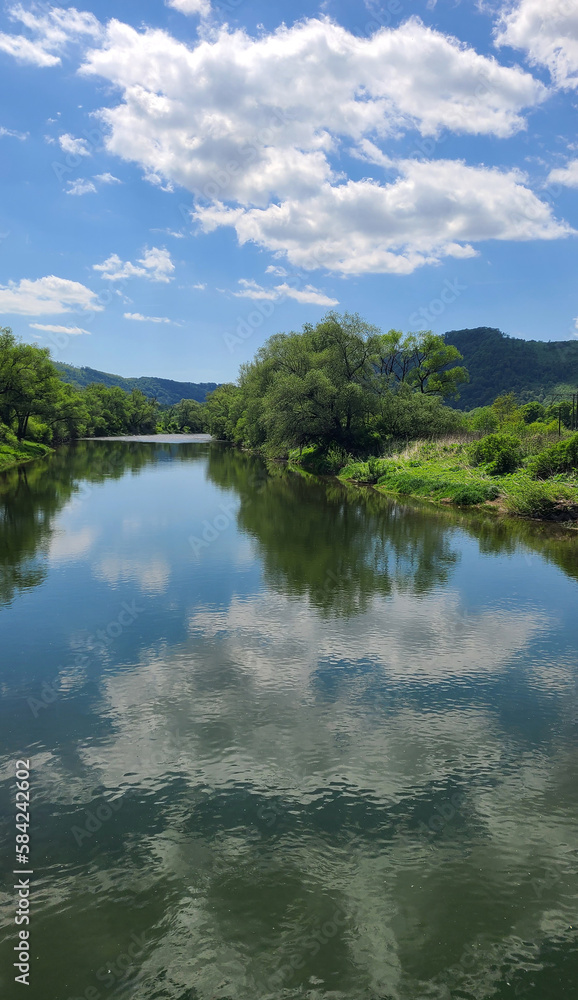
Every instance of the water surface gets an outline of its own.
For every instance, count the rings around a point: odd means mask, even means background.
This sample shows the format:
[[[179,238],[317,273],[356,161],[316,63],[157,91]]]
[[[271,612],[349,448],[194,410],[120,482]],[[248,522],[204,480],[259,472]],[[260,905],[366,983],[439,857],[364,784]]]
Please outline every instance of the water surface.
[[[578,542],[561,529],[437,510],[298,476],[216,444],[156,439],[81,442],[0,479],[1,780],[0,795],[5,922],[2,940],[2,995],[18,995],[12,973],[13,914],[14,763],[27,756],[32,763],[33,953],[29,998],[147,1000],[416,1000],[436,998],[571,998],[578,980],[578,759],[577,614]]]

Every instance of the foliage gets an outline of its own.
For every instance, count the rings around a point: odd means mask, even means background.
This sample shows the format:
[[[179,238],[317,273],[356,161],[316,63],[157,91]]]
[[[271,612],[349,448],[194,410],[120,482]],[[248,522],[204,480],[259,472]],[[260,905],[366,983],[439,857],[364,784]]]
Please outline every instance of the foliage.
[[[476,465],[484,465],[488,473],[494,475],[500,475],[511,472],[518,468],[522,461],[521,444],[520,440],[512,435],[498,433],[489,435],[474,444],[471,449],[471,460]]]
[[[532,424],[539,421],[543,421],[546,415],[546,409],[543,404],[537,401],[532,401],[520,407],[520,411],[524,421],[527,424]]]
[[[331,449],[356,455],[371,454],[390,435],[410,437],[447,432],[461,425],[460,415],[442,404],[441,397],[453,393],[468,375],[457,363],[460,354],[429,331],[404,337],[398,330],[383,334],[356,315],[330,313],[316,326],[306,325],[301,333],[276,334],[261,347],[252,363],[242,366],[238,385],[223,385],[208,396],[206,407],[208,429],[215,436],[251,448],[260,448],[270,456],[285,456],[293,449],[318,449],[328,455]]]
[[[489,433],[493,433],[498,430],[499,422],[498,417],[492,406],[478,407],[469,413],[467,419],[467,424],[470,430],[476,432]]]
[[[561,473],[576,471],[578,467],[578,432],[566,440],[562,440],[542,451],[528,462],[528,471],[534,476],[541,479]]]
[[[10,329],[0,329],[0,442],[5,442],[3,466],[26,460],[30,455],[46,453],[44,446],[87,436],[152,433],[156,430],[158,408],[155,402],[136,389],[128,393],[117,387],[92,384],[84,391],[62,381],[47,349],[17,341]],[[20,447],[26,439],[38,446],[36,451]]]
[[[182,399],[179,403],[162,412],[159,419],[158,428],[161,432],[174,433],[199,433],[204,431],[205,423],[204,408],[199,402],[189,399]]]
[[[60,385],[60,381],[50,359],[49,350],[18,342],[9,328],[0,329],[0,420],[9,427],[13,427],[19,442],[26,437],[29,421],[32,415],[43,417],[49,415],[57,404]]]
[[[444,342],[455,347],[463,357],[463,363],[470,373],[470,383],[461,387],[459,406],[468,410],[489,405],[496,396],[514,392],[519,402],[524,403],[535,400],[547,405],[572,394],[578,387],[578,341],[557,342],[531,341],[509,337],[496,328],[482,328],[454,331],[445,334]]]
[[[183,399],[204,402],[207,394],[217,388],[217,383],[192,383],[152,377],[127,378],[85,367],[80,368],[59,362],[54,362],[61,379],[79,389],[87,388],[90,384],[97,383],[109,388],[118,387],[129,393],[138,388],[148,399],[156,400],[160,406],[167,407],[176,405]]]

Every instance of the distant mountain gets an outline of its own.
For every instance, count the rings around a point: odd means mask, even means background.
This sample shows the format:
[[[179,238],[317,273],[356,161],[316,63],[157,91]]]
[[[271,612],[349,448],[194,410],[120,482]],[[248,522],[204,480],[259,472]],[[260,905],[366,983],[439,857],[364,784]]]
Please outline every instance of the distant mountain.
[[[218,383],[201,383],[181,382],[153,377],[126,378],[85,367],[80,368],[58,362],[54,362],[62,380],[83,389],[91,383],[102,383],[108,387],[117,386],[128,392],[138,389],[149,398],[156,398],[159,404],[163,406],[170,406],[176,404],[182,399],[193,399],[203,403],[207,394],[217,388]]]
[[[459,400],[451,405],[467,410],[491,404],[497,396],[511,391],[515,392],[519,402],[534,400],[552,402],[556,394],[565,390],[570,393],[578,391],[578,340],[549,342],[526,340],[510,337],[496,329],[483,327],[449,332],[445,334],[446,342],[458,348],[464,359],[463,363],[470,373],[470,383],[461,387]]]

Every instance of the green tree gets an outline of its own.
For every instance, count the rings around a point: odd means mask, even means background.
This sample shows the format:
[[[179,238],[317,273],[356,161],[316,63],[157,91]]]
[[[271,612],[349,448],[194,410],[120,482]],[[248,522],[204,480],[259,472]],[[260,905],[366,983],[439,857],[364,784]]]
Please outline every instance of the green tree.
[[[49,350],[17,341],[10,328],[1,328],[0,333],[0,417],[5,424],[13,428],[19,440],[25,439],[30,418],[34,415],[43,418],[51,415],[58,399],[60,380],[50,358]]]

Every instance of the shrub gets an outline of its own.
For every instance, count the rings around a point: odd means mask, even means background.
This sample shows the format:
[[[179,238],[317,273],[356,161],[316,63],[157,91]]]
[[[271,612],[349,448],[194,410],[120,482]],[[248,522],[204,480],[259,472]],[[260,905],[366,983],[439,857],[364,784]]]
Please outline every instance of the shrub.
[[[343,467],[347,461],[348,456],[342,449],[335,447],[331,447],[328,451],[321,448],[310,448],[304,449],[301,457],[297,460],[299,465],[308,472],[319,475],[336,475]],[[357,463],[361,465],[364,463]]]
[[[537,478],[544,479],[555,474],[571,472],[578,469],[578,432],[566,440],[558,442],[540,453],[529,461],[528,468],[529,473]]]
[[[29,420],[26,438],[30,441],[47,444],[51,443],[53,435],[52,430],[49,426],[37,418],[32,416]]]
[[[517,438],[508,434],[490,434],[473,445],[471,451],[472,462],[477,465],[485,465],[488,473],[498,475],[513,472],[520,466],[522,460],[521,441]]]
[[[545,407],[539,401],[535,401],[524,404],[521,408],[521,413],[526,424],[532,424],[538,421],[542,421],[544,419],[546,411]]]

